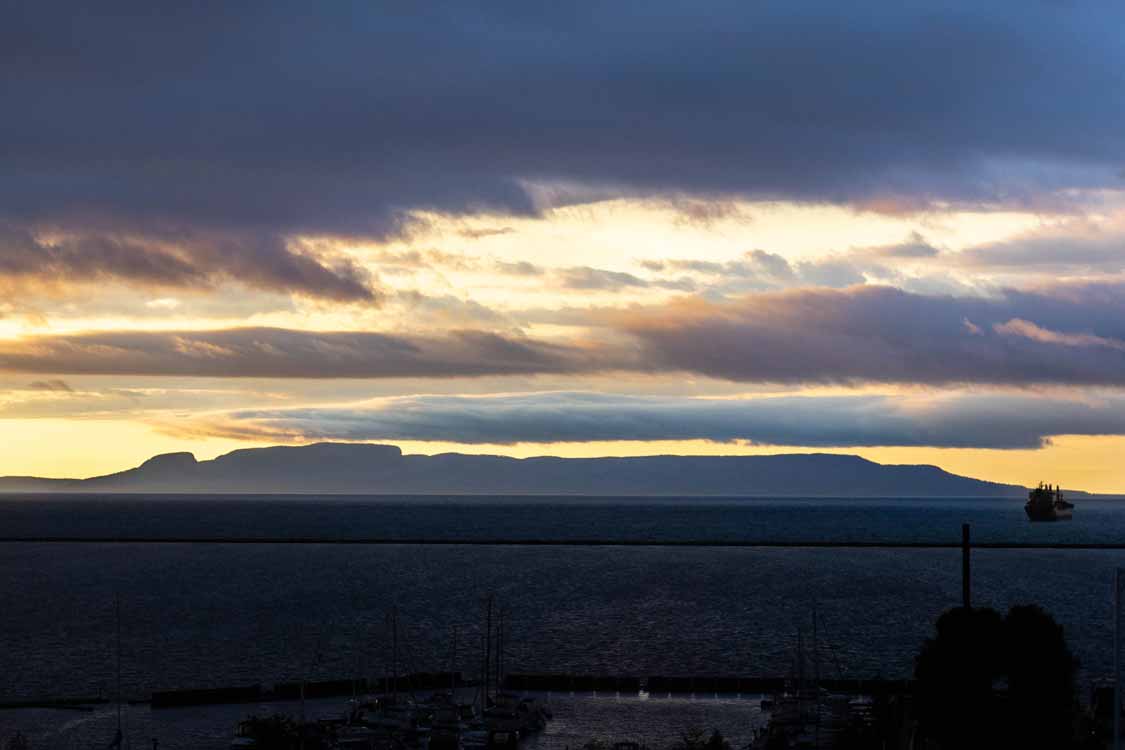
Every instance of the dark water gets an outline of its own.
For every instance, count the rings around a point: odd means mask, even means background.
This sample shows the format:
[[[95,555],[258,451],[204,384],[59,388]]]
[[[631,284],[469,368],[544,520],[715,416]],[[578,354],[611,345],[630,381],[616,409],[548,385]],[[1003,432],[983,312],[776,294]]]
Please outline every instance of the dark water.
[[[882,541],[960,542],[960,524],[972,523],[974,541],[1065,542],[1125,542],[1125,500],[1078,500],[1080,508],[1073,521],[1053,524],[1028,524],[1020,500],[974,499],[881,499],[663,498],[323,496],[74,496],[51,499],[0,495],[0,536],[24,535],[273,537],[287,535],[332,538],[363,537],[464,539],[468,538],[631,539],[685,540]]]
[[[533,735],[519,746],[524,750],[565,750],[579,748],[591,740],[634,741],[656,750],[667,750],[688,728],[719,729],[735,748],[745,747],[753,738],[753,729],[764,726],[767,720],[760,707],[761,696],[709,695],[645,696],[548,694],[540,696],[549,703],[554,717],[543,732]],[[146,705],[125,706],[122,714],[126,749],[151,748],[151,738],[159,739],[159,750],[228,750],[235,725],[250,713],[300,715],[301,708],[298,702],[276,702],[251,705],[222,705],[176,709],[151,709]],[[18,730],[28,737],[34,750],[86,750],[106,747],[116,728],[116,708],[108,705],[91,712],[36,709],[0,710],[0,742]],[[340,699],[307,700],[304,710],[307,719],[340,718],[344,702]]]
[[[914,654],[940,612],[960,601],[960,553],[956,550],[383,546],[180,544],[0,544],[0,699],[113,694],[115,596],[121,597],[123,686],[127,696],[146,697],[152,690],[383,673],[389,670],[388,611],[398,608],[405,670],[445,670],[453,661],[453,632],[459,643],[454,665],[470,675],[477,670],[484,597],[492,592],[509,615],[508,670],[617,674],[784,674],[789,670],[799,631],[811,636],[811,613],[816,609],[824,670],[846,676],[908,676]],[[961,522],[971,522],[975,541],[1125,541],[1125,503],[1080,499],[1074,522],[1032,525],[1023,517],[1022,502],[998,500],[678,500],[526,498],[283,498],[88,498],[0,500],[0,534],[14,535],[267,536],[486,538],[608,538],[839,541],[958,541]],[[1111,594],[1114,567],[1125,564],[1125,551],[975,551],[973,561],[974,603],[1001,607],[1035,601],[1057,615],[1082,663],[1084,679],[1109,673],[1112,648]]]

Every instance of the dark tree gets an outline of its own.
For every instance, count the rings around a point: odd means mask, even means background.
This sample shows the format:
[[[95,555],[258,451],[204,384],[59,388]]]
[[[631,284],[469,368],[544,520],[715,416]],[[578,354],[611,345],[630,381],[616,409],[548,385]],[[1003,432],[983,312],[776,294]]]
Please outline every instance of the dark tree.
[[[1013,607],[1004,619],[995,610],[954,608],[941,615],[936,625],[936,637],[926,640],[916,660],[915,715],[922,733],[946,748],[988,748],[1004,746],[1050,750],[1068,747],[1072,741],[1075,712],[1074,676],[1077,665],[1066,644],[1061,627],[1042,609],[1034,605]]]
[[[1015,746],[1029,748],[1065,748],[1072,739],[1076,710],[1076,699],[1074,686],[1077,664],[1066,643],[1062,629],[1046,611],[1034,605],[1012,607],[1005,619],[1005,661],[1007,666],[1009,734]]]
[[[915,713],[922,731],[946,748],[997,748],[997,701],[993,687],[1003,673],[1003,620],[995,610],[955,608],[942,614],[936,624],[936,637],[926,640],[916,661],[916,680]]]

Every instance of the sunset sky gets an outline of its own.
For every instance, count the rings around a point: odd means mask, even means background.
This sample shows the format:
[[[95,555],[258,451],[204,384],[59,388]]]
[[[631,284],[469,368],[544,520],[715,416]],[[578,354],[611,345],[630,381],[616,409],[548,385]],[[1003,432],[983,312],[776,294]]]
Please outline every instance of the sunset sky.
[[[1125,5],[1038,0],[992,3],[710,3],[648,1],[641,3],[241,3],[27,3],[0,13],[0,475],[85,476],[128,468],[156,453],[187,449],[203,459],[240,447],[328,440],[394,442],[409,452],[465,451],[526,455],[736,454],[817,451],[856,453],[880,462],[927,463],[984,479],[1125,493]]]

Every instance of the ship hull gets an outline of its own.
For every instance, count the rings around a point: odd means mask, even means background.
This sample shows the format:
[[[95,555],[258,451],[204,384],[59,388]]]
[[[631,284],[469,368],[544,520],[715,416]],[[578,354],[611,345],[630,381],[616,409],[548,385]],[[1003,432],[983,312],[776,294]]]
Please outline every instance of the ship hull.
[[[1074,505],[1064,499],[1061,489],[1055,486],[1040,483],[1038,487],[1030,491],[1025,506],[1025,511],[1030,521],[1035,522],[1048,522],[1071,519]]]
[[[1040,511],[1029,508],[1025,508],[1029,520],[1033,522],[1052,522],[1072,519],[1072,513],[1069,509],[1061,510]]]

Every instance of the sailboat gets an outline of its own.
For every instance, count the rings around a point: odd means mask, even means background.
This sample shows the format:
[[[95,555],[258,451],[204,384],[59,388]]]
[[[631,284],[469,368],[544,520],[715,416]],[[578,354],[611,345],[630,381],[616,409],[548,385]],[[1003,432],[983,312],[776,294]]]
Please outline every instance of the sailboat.
[[[784,692],[762,701],[762,708],[770,713],[770,721],[764,730],[759,731],[750,746],[751,750],[776,747],[787,748],[820,747],[822,743],[831,743],[831,738],[851,717],[851,702],[848,696],[831,694],[821,687],[820,648],[817,611],[814,606],[812,614],[812,653],[813,679],[810,684],[806,677],[806,663],[803,630],[798,627],[794,674]]]
[[[116,634],[115,655],[115,673],[116,730],[113,738],[107,746],[107,750],[120,750],[123,746],[122,702],[121,691],[121,606],[120,597],[118,593],[115,597],[115,630]]]

